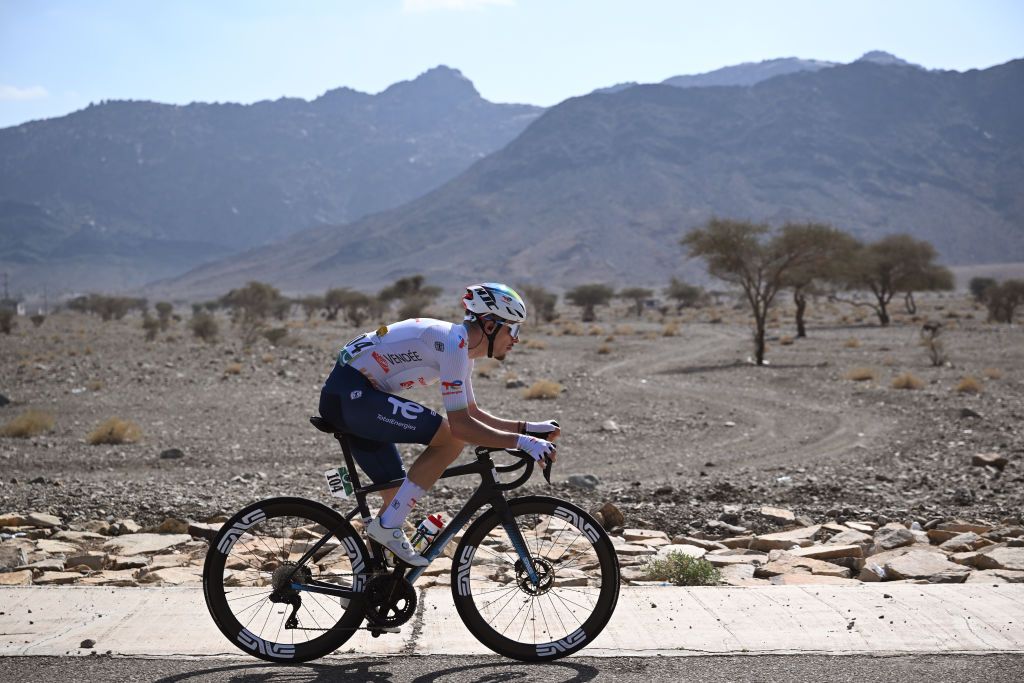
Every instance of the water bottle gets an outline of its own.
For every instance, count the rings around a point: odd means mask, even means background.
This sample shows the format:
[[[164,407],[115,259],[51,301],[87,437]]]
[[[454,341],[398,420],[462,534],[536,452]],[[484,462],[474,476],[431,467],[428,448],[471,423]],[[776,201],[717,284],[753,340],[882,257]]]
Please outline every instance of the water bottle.
[[[412,543],[417,552],[421,552],[430,544],[444,526],[445,524],[441,513],[429,515],[420,522],[412,539]]]

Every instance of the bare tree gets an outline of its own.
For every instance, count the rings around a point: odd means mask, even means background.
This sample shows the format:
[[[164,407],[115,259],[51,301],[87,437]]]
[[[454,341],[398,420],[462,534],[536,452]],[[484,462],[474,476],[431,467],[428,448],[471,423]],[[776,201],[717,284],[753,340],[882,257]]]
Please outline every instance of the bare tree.
[[[755,325],[754,334],[755,358],[757,365],[764,365],[766,320],[768,311],[779,290],[786,285],[786,275],[794,269],[804,267],[821,257],[813,242],[785,238],[780,234],[772,237],[770,226],[753,222],[713,218],[703,227],[694,230],[681,239],[681,244],[689,250],[690,255],[704,259],[711,275],[740,287],[751,309]]]
[[[1024,280],[1007,280],[990,288],[986,294],[986,303],[989,313],[989,320],[997,322],[1012,323],[1017,308],[1024,303]]]

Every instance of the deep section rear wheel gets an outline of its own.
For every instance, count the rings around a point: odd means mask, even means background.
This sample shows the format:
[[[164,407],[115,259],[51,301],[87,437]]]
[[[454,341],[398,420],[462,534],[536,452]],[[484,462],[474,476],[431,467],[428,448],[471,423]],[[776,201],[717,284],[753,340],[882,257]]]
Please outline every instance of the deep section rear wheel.
[[[452,570],[452,594],[461,619],[480,642],[499,654],[524,661],[550,661],[573,653],[591,643],[606,625],[615,608],[619,590],[619,567],[612,543],[598,522],[584,511],[568,502],[549,497],[531,496],[508,501],[515,525],[522,535],[536,571],[537,581],[532,581],[507,532],[494,510],[472,523],[457,548]]]
[[[364,617],[362,595],[349,598],[292,589],[291,584],[317,581],[359,591],[366,582],[366,548],[351,525],[337,512],[317,502],[296,498],[274,498],[250,505],[226,522],[210,546],[204,567],[203,580],[206,603],[216,624],[229,640],[248,654],[273,662],[301,662],[321,657],[339,648],[354,632]],[[330,532],[331,536],[305,564],[297,564],[305,552]]]

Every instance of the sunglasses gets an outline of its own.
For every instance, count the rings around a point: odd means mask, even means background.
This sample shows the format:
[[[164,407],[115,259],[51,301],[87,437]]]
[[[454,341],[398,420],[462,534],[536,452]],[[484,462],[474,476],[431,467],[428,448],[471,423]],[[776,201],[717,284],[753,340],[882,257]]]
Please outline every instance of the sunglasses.
[[[519,331],[521,323],[506,323],[508,322],[497,320],[499,321],[495,321],[500,329],[501,326],[507,326],[509,329],[509,333],[513,340],[518,341],[519,335]]]

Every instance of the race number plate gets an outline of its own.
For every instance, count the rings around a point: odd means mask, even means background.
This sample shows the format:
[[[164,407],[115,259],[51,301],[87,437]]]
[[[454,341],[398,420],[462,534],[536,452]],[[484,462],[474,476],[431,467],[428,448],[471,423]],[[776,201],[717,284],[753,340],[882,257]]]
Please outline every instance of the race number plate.
[[[343,498],[347,498],[351,496],[354,490],[347,467],[343,465],[337,468],[327,470],[324,474],[326,479],[329,491],[332,496]]]

